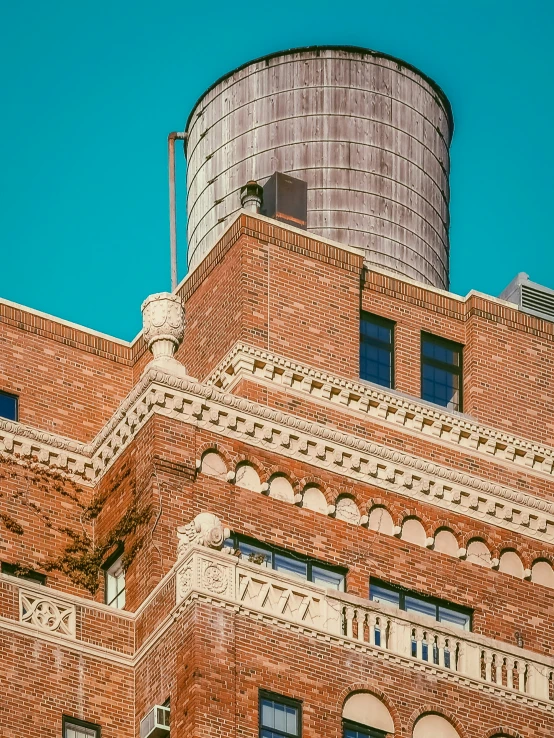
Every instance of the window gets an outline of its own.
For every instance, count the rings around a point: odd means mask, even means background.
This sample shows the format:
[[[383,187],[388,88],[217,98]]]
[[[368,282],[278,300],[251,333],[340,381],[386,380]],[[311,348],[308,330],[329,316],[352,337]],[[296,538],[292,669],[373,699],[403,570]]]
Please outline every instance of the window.
[[[411,591],[381,581],[371,579],[370,584],[370,600],[393,606],[405,611],[428,616],[438,621],[467,630],[471,630],[471,610],[447,602],[436,598],[423,596]]]
[[[16,421],[18,420],[18,400],[17,396],[1,391],[0,392],[0,417]]]
[[[448,408],[455,411],[462,411],[462,346],[458,344],[422,332],[421,339],[421,393],[422,399]]]
[[[345,571],[338,568],[332,567],[298,554],[271,546],[260,543],[256,540],[233,534],[225,543],[226,546],[239,550],[244,558],[267,567],[302,580],[313,582],[317,585],[344,591],[345,587]]]
[[[394,323],[383,318],[362,312],[360,322],[360,377],[364,379],[392,389],[394,383],[393,346]]]
[[[105,570],[105,603],[115,608],[122,609],[125,605],[125,573],[122,562],[121,555]]]
[[[101,738],[101,731],[100,726],[74,718],[63,716],[63,722],[62,726],[63,732],[63,738]]]
[[[1,572],[8,575],[21,578],[26,580],[35,582],[42,585],[46,585],[47,577],[45,575],[25,567],[16,564],[12,564],[5,562],[1,562]]]
[[[299,702],[275,695],[263,692],[260,692],[259,701],[259,734],[260,738],[299,738],[301,734],[301,706]]]
[[[343,738],[385,738],[387,734],[385,732],[350,721],[343,721]]]

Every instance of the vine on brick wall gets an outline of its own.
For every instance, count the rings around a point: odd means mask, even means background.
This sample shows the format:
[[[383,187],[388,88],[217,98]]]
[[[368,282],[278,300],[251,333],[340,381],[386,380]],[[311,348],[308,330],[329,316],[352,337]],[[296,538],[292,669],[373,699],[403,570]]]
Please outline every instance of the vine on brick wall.
[[[83,587],[93,595],[97,592],[101,579],[102,568],[107,556],[118,546],[123,547],[122,566],[127,569],[144,543],[146,533],[144,529],[151,517],[151,507],[142,505],[138,502],[136,486],[128,466],[124,467],[109,487],[86,504],[81,500],[85,495],[83,488],[73,479],[54,467],[45,467],[34,457],[29,460],[18,456],[14,458],[0,456],[0,480],[22,478],[25,484],[12,495],[13,500],[33,511],[43,522],[45,526],[66,536],[67,542],[61,554],[36,567],[46,570],[63,572],[74,584]],[[57,525],[47,513],[29,496],[33,489],[49,494],[56,493],[71,500],[80,511],[80,528]],[[107,534],[96,540],[87,529],[100,514],[109,498],[127,481],[132,501],[116,524]],[[0,513],[0,521],[8,532],[24,537],[24,527],[7,513]],[[31,569],[15,561],[18,572],[23,575]]]

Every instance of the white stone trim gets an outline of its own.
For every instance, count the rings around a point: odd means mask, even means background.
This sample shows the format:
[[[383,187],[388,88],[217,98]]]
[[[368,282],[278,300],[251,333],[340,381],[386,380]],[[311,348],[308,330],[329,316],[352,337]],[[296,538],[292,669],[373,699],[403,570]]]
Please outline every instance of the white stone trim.
[[[353,480],[367,483],[412,499],[416,499],[544,542],[554,542],[554,503],[537,497],[355,436],[269,408],[188,378],[172,376],[151,368],[132,391],[106,426],[90,446],[81,448],[93,451],[90,458],[84,459],[86,476],[98,482],[153,414],[157,413],[208,430],[217,435],[237,440],[257,448],[261,447],[286,458],[294,458]],[[60,438],[59,447],[74,448],[74,443]],[[5,440],[0,452],[13,453],[14,443],[6,447]],[[36,440],[37,448],[42,451],[42,444]]]
[[[368,417],[371,421],[408,431],[432,442],[441,442],[509,465],[550,479],[554,479],[554,448],[516,436],[480,423],[469,416],[455,413],[399,392],[365,382],[359,382],[328,373],[243,343],[237,343],[205,381],[223,391],[231,391],[240,380],[247,378],[301,396],[309,397],[313,401],[347,412]]]

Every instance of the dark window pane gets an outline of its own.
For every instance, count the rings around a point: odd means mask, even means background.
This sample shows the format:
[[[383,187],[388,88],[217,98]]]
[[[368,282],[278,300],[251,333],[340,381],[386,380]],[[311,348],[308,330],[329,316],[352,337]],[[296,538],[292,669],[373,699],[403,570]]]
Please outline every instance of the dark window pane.
[[[307,579],[307,563],[301,560],[300,561],[288,556],[281,554],[276,554],[274,560],[274,566],[275,570],[292,575],[305,580]]]
[[[426,400],[453,410],[461,410],[460,394],[461,378],[461,350],[453,344],[451,346],[440,339],[433,339],[426,337],[422,337],[421,375],[422,381],[422,398]]]
[[[260,735],[264,738],[278,738],[282,736],[287,736],[294,737],[299,735],[298,712],[298,708],[286,703],[264,698],[260,700],[260,716],[261,728]]]
[[[238,547],[243,557],[247,560],[251,557],[256,559],[257,564],[259,558],[259,563],[265,566],[271,567],[271,553],[265,548],[247,543],[243,541],[239,541]]]
[[[405,607],[406,611],[430,616],[436,619],[437,608],[435,604],[432,604],[425,600],[412,596],[406,596],[405,601]]]
[[[321,567],[313,565],[312,568],[312,581],[316,584],[330,588],[333,588],[344,592],[344,575],[336,572],[327,570]]]
[[[0,391],[0,417],[17,421],[18,417],[17,397]]]
[[[392,362],[393,340],[393,324],[388,321],[363,313],[360,322],[360,378],[388,387],[392,387]]]
[[[439,616],[438,618],[440,622],[444,622],[464,629],[469,631],[470,619],[469,614],[456,611],[445,607],[439,606]]]
[[[400,593],[394,590],[383,587],[384,586],[370,584],[370,599],[374,601],[392,605],[396,607],[400,607]]]

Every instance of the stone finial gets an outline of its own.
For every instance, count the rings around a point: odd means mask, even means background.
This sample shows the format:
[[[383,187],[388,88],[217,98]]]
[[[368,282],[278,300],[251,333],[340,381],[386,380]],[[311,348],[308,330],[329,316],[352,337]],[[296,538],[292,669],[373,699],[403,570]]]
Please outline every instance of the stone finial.
[[[184,336],[185,320],[184,310],[180,298],[171,293],[164,292],[150,295],[143,303],[141,307],[143,318],[143,333],[144,339],[154,358],[146,368],[156,367],[166,372],[180,376],[186,376],[186,371],[183,365],[173,357]]]
[[[240,193],[241,205],[243,209],[256,213],[258,213],[263,201],[263,188],[255,180],[249,180],[241,189]]]
[[[219,518],[215,515],[211,513],[201,513],[195,517],[193,521],[183,526],[177,527],[177,535],[179,539],[178,548],[178,558],[182,557],[188,548],[192,545],[200,545],[211,548],[217,549],[221,549],[225,540],[231,535],[229,529],[225,528]]]

